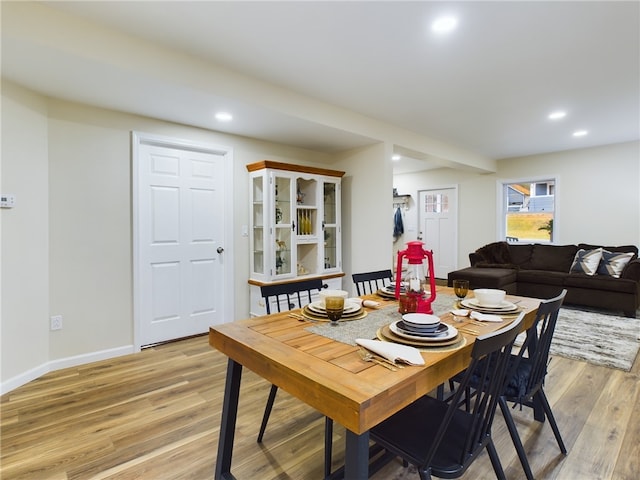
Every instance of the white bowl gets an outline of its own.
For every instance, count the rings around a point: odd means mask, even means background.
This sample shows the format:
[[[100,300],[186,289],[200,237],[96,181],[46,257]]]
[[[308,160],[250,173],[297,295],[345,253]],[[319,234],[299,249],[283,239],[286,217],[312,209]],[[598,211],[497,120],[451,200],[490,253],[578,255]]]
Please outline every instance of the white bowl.
[[[473,291],[475,297],[477,301],[480,306],[489,307],[496,307],[501,305],[504,300],[507,291],[495,289],[476,289]]]
[[[435,315],[426,314],[422,313],[410,313],[402,315],[402,318],[406,323],[418,326],[437,326],[440,322],[440,318]]]
[[[322,289],[324,290],[320,290],[319,294],[320,300],[321,305],[324,306],[325,298],[330,297],[341,297],[345,299],[346,300],[350,294],[346,291],[342,290],[326,290]]]

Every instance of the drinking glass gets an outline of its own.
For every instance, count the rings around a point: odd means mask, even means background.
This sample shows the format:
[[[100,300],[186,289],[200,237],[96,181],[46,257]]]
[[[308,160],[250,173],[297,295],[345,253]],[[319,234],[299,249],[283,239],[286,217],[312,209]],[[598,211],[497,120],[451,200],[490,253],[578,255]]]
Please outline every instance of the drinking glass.
[[[325,297],[325,308],[327,316],[331,322],[331,325],[336,326],[343,314],[344,308],[344,297]]]
[[[467,280],[454,280],[453,283],[454,292],[457,297],[461,300],[465,298],[468,293],[469,287],[469,281]]]

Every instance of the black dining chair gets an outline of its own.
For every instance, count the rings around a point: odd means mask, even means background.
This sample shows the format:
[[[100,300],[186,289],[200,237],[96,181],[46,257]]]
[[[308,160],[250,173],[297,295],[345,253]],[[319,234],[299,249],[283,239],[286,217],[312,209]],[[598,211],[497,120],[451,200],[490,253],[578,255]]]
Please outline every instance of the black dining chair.
[[[516,406],[526,406],[533,409],[535,420],[544,421],[546,414],[561,452],[566,455],[567,451],[543,387],[545,382],[549,360],[549,352],[560,309],[566,295],[567,291],[563,290],[558,296],[541,302],[538,308],[534,323],[526,330],[526,337],[518,352],[510,355],[505,388],[499,398],[500,408],[523,469],[528,480],[534,479],[523,445],[507,402],[511,402]],[[472,396],[471,390],[476,389],[481,383],[472,380],[466,392]],[[459,376],[454,377],[453,381],[459,380]]]
[[[312,302],[312,295],[324,288],[322,279],[312,279],[298,282],[285,283],[281,284],[267,285],[261,287],[261,295],[265,302],[267,314],[272,314],[271,304],[274,303],[278,312],[300,308],[307,304]],[[325,478],[330,477],[332,449],[333,422],[329,417],[325,417],[325,453],[324,468]],[[258,444],[262,442],[265,431],[275,400],[278,389],[278,386],[272,384],[265,408],[257,440]]]
[[[393,281],[393,275],[391,269],[387,270],[383,270],[361,273],[356,273],[352,274],[352,280],[355,284],[358,296],[375,293],[378,290],[384,287]]]
[[[428,396],[422,397],[371,429],[370,438],[387,451],[402,458],[403,462],[415,465],[422,480],[430,479],[432,475],[443,478],[458,478],[463,474],[483,450],[487,450],[496,475],[500,480],[506,478],[491,436],[491,428],[500,394],[504,388],[507,364],[514,341],[520,331],[523,314],[505,328],[476,338],[471,353],[471,363],[462,376],[458,389],[449,402]],[[470,381],[475,375],[486,388],[474,395],[470,411],[460,409],[459,405]]]

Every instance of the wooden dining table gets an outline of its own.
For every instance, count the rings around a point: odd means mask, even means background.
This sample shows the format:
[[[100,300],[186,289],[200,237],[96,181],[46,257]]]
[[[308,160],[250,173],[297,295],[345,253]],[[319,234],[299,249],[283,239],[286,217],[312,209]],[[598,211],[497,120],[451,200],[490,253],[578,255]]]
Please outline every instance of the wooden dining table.
[[[427,394],[467,367],[470,361],[470,353],[476,336],[495,331],[507,325],[511,321],[474,323],[468,331],[474,333],[461,332],[466,341],[460,348],[422,351],[425,365],[411,366],[391,371],[376,363],[365,362],[359,354],[357,346],[344,343],[308,331],[309,323],[293,317],[290,311],[235,321],[210,327],[209,344],[228,357],[225,389],[215,474],[215,479],[234,479],[231,470],[234,436],[243,366],[247,368],[345,427],[345,478],[356,480],[368,478],[369,446],[369,430],[417,399]],[[516,303],[524,313],[523,330],[533,324],[540,299],[507,296],[507,300]],[[463,329],[471,320],[467,317],[453,317],[450,312],[440,316],[442,321]],[[369,296],[382,304],[378,308],[394,305],[395,301]],[[436,294],[453,295],[453,289],[439,286]]]

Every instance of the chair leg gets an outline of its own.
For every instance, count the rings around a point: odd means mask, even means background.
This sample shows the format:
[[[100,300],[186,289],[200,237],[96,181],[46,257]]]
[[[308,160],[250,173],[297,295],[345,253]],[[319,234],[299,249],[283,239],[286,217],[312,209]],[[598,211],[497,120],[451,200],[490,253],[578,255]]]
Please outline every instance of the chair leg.
[[[504,397],[499,397],[499,404],[506,424],[521,464],[528,480],[535,480],[532,472],[523,446],[514,421],[509,408]]]
[[[492,439],[490,438],[486,446],[494,471],[498,480],[506,480],[506,477],[494,444]]]
[[[277,386],[272,384],[270,392],[268,398],[263,417],[257,440],[258,443],[261,443],[263,438],[264,434],[276,396],[278,388]]]
[[[419,476],[421,480],[431,480],[432,478],[430,472],[430,470],[425,470],[421,468],[419,469],[418,470]]]
[[[564,443],[562,438],[554,416],[547,398],[543,390],[541,389],[536,393],[539,397],[556,439],[562,454],[567,454],[567,450]]]
[[[331,418],[325,416],[325,445],[324,468],[324,476],[325,480],[331,479],[332,453],[332,446],[333,426],[333,422]]]

